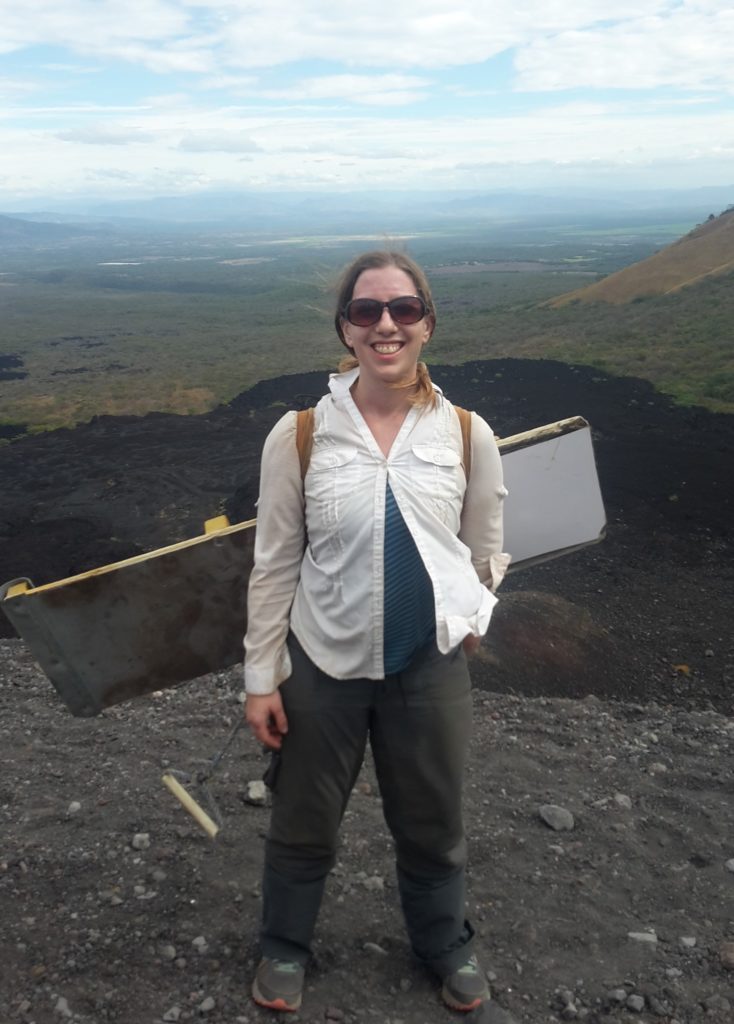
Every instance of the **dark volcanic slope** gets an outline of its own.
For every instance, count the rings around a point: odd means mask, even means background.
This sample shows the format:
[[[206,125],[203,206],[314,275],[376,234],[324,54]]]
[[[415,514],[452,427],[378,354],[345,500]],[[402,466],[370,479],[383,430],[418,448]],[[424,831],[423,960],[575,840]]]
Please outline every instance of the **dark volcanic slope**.
[[[546,361],[495,360],[432,369],[434,378],[457,403],[479,411],[502,436],[573,414],[584,414],[593,424],[600,475],[609,519],[608,537],[600,546],[510,577],[486,648],[474,671],[479,684],[499,689],[567,695],[588,692],[638,699],[649,697],[699,705],[709,701],[730,712],[734,657],[731,635],[732,587],[730,531],[734,492],[734,417],[677,407],[643,381],[608,377],[595,370]],[[228,405],[203,416],[101,417],[82,427],[18,440],[0,449],[0,580],[27,575],[39,584],[200,533],[203,520],[226,509],[233,521],[253,517],[260,449],[266,433],[285,408],[311,405],[327,387],[324,373],[313,373],[263,382]]]

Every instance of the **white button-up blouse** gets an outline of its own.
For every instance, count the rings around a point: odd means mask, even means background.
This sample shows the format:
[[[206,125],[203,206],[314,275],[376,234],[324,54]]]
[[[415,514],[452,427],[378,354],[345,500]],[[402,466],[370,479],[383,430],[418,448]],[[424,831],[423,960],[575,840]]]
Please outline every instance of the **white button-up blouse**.
[[[339,679],[383,677],[384,510],[387,480],[430,576],[435,598],[437,646],[444,654],[456,647],[467,634],[484,635],[496,600],[494,593],[506,570],[510,557],[502,552],[502,507],[505,494],[500,457],[491,427],[477,414],[472,414],[470,481],[464,479],[462,430],[456,412],[437,387],[437,408],[414,407],[409,411],[387,457],[381,451],[348,390],[358,375],[358,369],[330,376],[329,392],[316,407],[312,454],[304,483],[302,479],[295,437],[296,413],[289,412],[274,426],[263,448],[254,563],[249,584],[245,668],[246,691],[255,694],[269,694],[292,673],[286,638],[290,627],[310,659],[329,676]]]

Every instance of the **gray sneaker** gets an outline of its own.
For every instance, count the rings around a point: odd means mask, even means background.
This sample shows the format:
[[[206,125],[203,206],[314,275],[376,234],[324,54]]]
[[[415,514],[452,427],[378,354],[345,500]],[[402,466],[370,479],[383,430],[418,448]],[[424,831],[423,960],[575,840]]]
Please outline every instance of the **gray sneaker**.
[[[297,1011],[301,1005],[305,971],[301,964],[291,961],[263,958],[258,966],[252,987],[252,995],[255,1002],[261,1006],[280,1011]]]
[[[455,971],[444,978],[441,995],[444,1002],[450,1008],[466,1012],[474,1009],[490,999],[490,992],[483,972],[478,963],[476,956],[471,956],[464,964]]]

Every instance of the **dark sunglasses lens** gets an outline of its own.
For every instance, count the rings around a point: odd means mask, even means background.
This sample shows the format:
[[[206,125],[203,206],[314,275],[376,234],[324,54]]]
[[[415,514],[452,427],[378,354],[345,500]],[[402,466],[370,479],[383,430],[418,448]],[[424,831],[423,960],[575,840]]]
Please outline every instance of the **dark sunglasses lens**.
[[[406,325],[417,323],[425,316],[426,308],[422,300],[417,297],[407,296],[392,300],[388,305],[389,312],[393,320],[398,323]]]
[[[363,327],[372,325],[380,319],[382,312],[382,303],[375,299],[367,299],[352,300],[347,306],[345,311],[346,319],[354,325]]]
[[[382,315],[384,304],[375,299],[366,298],[352,300],[345,309],[345,317],[352,325],[363,327],[370,326],[378,322]],[[404,296],[392,300],[386,304],[392,319],[397,323],[408,325],[416,323],[426,315],[427,309],[422,299],[414,296]]]

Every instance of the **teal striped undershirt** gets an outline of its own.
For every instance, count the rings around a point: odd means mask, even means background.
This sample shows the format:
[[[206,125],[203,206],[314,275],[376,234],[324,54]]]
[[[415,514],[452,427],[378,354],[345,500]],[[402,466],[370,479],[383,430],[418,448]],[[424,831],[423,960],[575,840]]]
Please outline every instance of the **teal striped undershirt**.
[[[412,536],[402,516],[388,482],[386,486],[384,547],[384,672],[386,676],[404,670],[420,648],[430,641],[435,634],[435,609],[432,583]]]

